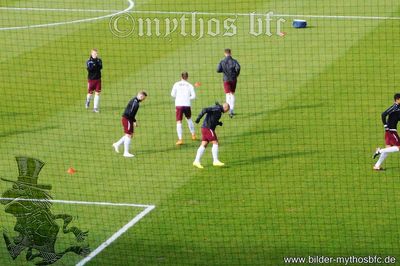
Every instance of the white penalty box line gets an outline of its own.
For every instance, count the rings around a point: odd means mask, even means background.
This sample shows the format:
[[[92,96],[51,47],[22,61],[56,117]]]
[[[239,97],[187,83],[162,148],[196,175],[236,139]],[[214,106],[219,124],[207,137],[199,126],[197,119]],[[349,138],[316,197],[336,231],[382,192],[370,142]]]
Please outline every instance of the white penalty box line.
[[[77,205],[105,206],[124,207],[141,208],[145,209],[142,211],[121,228],[105,241],[102,243],[87,256],[80,261],[75,265],[82,266],[93,259],[95,257],[121,236],[153,210],[157,206],[153,205],[149,205],[128,203],[99,202],[80,201],[66,200],[56,200],[34,199],[12,198],[0,198],[0,201],[17,201],[40,202],[46,202],[66,204]]]
[[[199,15],[216,16],[248,16],[252,15],[261,16],[267,14],[258,12],[250,13],[209,12],[183,11],[172,11],[142,10],[132,10],[132,7],[122,11],[120,10],[94,9],[56,8],[48,8],[26,7],[0,7],[0,12],[1,10],[8,11],[34,11],[57,12],[66,12],[109,13],[113,12],[122,13],[145,14],[168,15],[188,15],[195,14]],[[277,17],[302,18],[338,19],[359,20],[400,20],[400,17],[382,16],[362,16],[340,15],[324,15],[302,14],[276,14],[274,13],[270,16]]]

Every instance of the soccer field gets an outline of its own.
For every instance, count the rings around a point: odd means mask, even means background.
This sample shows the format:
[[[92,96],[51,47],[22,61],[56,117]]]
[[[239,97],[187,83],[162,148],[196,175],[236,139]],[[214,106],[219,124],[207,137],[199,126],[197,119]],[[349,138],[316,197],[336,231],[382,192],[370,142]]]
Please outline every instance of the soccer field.
[[[28,0],[24,1],[2,0],[0,6],[0,177],[16,181],[19,176],[15,156],[28,156],[46,162],[38,178],[38,184],[51,184],[52,214],[68,214],[73,218],[68,226],[89,232],[83,241],[77,241],[71,233],[62,232],[63,222],[49,215],[61,229],[54,238],[56,251],[61,252],[74,245],[87,248],[85,254],[66,253],[54,265],[229,265],[285,265],[284,257],[326,256],[331,257],[368,256],[395,257],[400,261],[400,193],[399,154],[391,154],[386,161],[384,172],[374,172],[371,156],[376,147],[384,145],[383,130],[380,114],[392,104],[393,94],[399,92],[400,2],[393,0],[282,1],[240,0],[229,1],[137,0]],[[215,72],[217,65],[223,57],[224,48],[230,48],[242,67],[236,95],[236,116],[232,119],[225,113],[222,118],[224,125],[216,130],[220,143],[220,159],[226,167],[212,167],[211,144],[202,159],[203,169],[194,168],[192,164],[200,141],[192,141],[184,120],[184,145],[176,147],[175,105],[169,93],[183,70],[189,71],[189,82],[201,82],[192,105],[194,119],[203,108],[225,100],[221,75]],[[122,136],[121,115],[129,100],[144,88],[150,95],[141,106],[137,116],[138,123],[131,147],[135,157],[130,160],[114,152],[112,144]],[[97,47],[103,62],[100,114],[85,109],[87,75],[85,63],[93,47]],[[13,183],[0,180],[1,203],[0,222],[3,231],[13,239],[20,234],[13,230],[18,221],[6,208],[5,201]],[[0,265],[33,265],[40,257],[28,261],[27,248],[13,261],[4,240],[0,238]],[[292,19],[307,19],[307,29],[292,28]],[[259,22],[265,27],[259,37],[251,33],[253,11],[256,30]],[[21,201],[18,219],[35,211]],[[166,19],[176,19],[178,28],[168,36]],[[25,233],[42,232],[30,224],[37,224],[28,219]],[[273,12],[270,37],[266,32],[268,12]],[[180,23],[183,16],[187,19],[185,35]],[[156,32],[154,19],[160,21],[160,37]],[[223,27],[233,21],[236,32]],[[77,171],[72,174],[66,173],[70,166]],[[197,135],[201,136],[199,123],[196,127]],[[153,25],[146,27],[146,17]],[[141,22],[144,36],[139,36]],[[121,36],[133,29],[129,36]],[[281,29],[276,28],[281,19]]]

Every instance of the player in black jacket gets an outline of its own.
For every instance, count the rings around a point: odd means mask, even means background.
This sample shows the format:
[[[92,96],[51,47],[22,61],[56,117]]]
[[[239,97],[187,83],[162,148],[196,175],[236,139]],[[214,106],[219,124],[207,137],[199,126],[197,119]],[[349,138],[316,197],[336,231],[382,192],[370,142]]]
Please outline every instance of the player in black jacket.
[[[101,71],[103,67],[102,61],[98,56],[98,50],[96,49],[92,49],[91,52],[90,58],[88,59],[86,63],[86,67],[88,72],[88,92],[85,105],[86,109],[88,109],[90,105],[91,97],[92,99],[93,92],[95,92],[94,103],[94,112],[98,113],[99,111],[99,105],[101,89]]]
[[[199,148],[198,148],[195,160],[192,165],[200,169],[205,168],[201,165],[200,160],[209,142],[211,142],[213,145],[212,149],[213,163],[214,166],[224,166],[224,163],[220,162],[218,158],[218,139],[215,130],[217,126],[221,126],[224,124],[219,121],[223,113],[229,111],[230,107],[228,103],[224,103],[223,105],[216,103],[216,105],[211,107],[205,108],[200,113],[195,122],[199,123],[203,116],[206,115],[202,127],[202,142]]]
[[[372,158],[380,157],[376,164],[374,165],[373,169],[378,171],[382,170],[381,165],[388,155],[390,153],[399,151],[400,142],[400,138],[397,132],[397,125],[400,119],[400,93],[394,95],[394,104],[384,111],[381,116],[385,131],[385,138],[386,148],[382,149],[378,148],[377,149]]]
[[[225,49],[224,53],[225,57],[219,64],[217,68],[217,73],[223,73],[224,91],[226,95],[226,101],[230,106],[230,117],[232,118],[234,114],[235,97],[235,93],[237,84],[237,79],[240,75],[241,67],[237,60],[232,58],[231,49]]]
[[[125,134],[120,140],[113,144],[113,146],[116,152],[119,153],[119,146],[124,144],[124,152],[123,156],[129,158],[134,157],[134,155],[129,152],[129,148],[134,131],[134,128],[137,127],[136,115],[140,106],[140,102],[142,102],[146,99],[147,95],[146,91],[142,91],[137,94],[137,96],[131,99],[126,107],[121,119]]]

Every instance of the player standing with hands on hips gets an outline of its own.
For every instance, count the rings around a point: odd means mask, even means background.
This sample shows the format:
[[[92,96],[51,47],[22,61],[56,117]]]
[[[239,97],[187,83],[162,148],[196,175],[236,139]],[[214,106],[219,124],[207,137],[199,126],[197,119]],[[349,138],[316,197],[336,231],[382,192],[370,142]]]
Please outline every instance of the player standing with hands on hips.
[[[196,140],[195,129],[193,122],[191,118],[191,100],[194,100],[196,96],[193,85],[188,82],[189,75],[188,72],[181,72],[181,81],[176,82],[173,86],[171,93],[171,95],[175,100],[176,111],[176,115],[178,142],[177,140],[176,145],[183,145],[183,132],[182,125],[183,115],[185,115],[188,125],[190,131],[192,136],[192,140]]]
[[[235,94],[237,83],[237,79],[240,75],[241,67],[237,60],[233,59],[232,56],[231,49],[227,48],[224,52],[225,57],[219,64],[217,68],[217,73],[223,73],[224,91],[226,95],[226,101],[230,106],[230,117],[232,118],[234,115],[235,98]]]
[[[209,142],[213,144],[212,150],[213,164],[215,166],[224,166],[224,163],[220,162],[218,158],[218,139],[215,130],[217,126],[221,126],[224,124],[219,121],[223,113],[229,112],[230,107],[228,103],[224,103],[223,105],[216,103],[216,105],[208,108],[204,108],[199,115],[195,122],[199,123],[202,117],[206,114],[202,127],[202,142],[200,146],[197,151],[196,158],[192,165],[200,169],[205,168],[201,165],[200,160]]]
[[[123,156],[129,158],[130,158],[135,156],[129,152],[130,143],[134,133],[134,128],[137,127],[136,119],[136,115],[139,109],[140,102],[143,102],[146,98],[148,94],[144,91],[140,91],[137,96],[131,99],[128,104],[124,112],[121,120],[124,130],[125,135],[117,142],[113,144],[114,150],[115,148],[116,153],[119,153],[119,146],[124,144],[124,152]]]
[[[86,109],[88,109],[93,95],[93,92],[95,92],[94,103],[94,109],[93,111],[97,113],[99,112],[99,105],[101,89],[101,72],[103,65],[102,66],[102,61],[98,56],[98,50],[96,49],[92,49],[91,51],[90,58],[87,60],[86,65],[88,73],[88,92],[85,105]]]

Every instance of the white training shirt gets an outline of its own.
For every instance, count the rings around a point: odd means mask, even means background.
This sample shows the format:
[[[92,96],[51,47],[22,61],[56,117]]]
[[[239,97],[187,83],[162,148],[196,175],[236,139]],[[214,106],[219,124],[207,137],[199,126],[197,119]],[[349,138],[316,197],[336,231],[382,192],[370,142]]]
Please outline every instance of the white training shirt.
[[[191,100],[195,99],[196,96],[195,93],[193,85],[188,82],[184,80],[182,80],[175,83],[172,89],[171,94],[172,97],[175,98],[175,106],[191,106]]]

